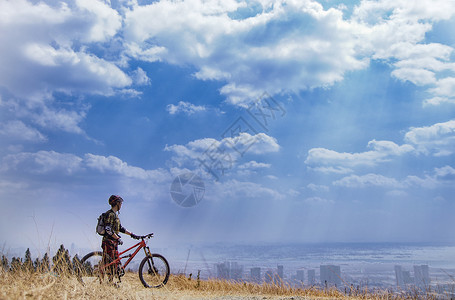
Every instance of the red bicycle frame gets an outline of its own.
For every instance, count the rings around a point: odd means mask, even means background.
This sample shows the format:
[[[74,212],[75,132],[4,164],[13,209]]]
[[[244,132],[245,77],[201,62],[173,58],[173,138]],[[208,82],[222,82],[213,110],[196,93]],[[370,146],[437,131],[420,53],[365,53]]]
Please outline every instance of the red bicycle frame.
[[[121,252],[118,252],[118,258],[106,265],[104,265],[104,269],[112,265],[117,265],[122,261],[120,260],[128,257],[130,258],[126,261],[124,265],[120,265],[123,270],[130,262],[141,249],[145,249],[144,250],[146,256],[151,256],[151,252],[144,239],[141,240],[143,241],[141,241],[135,245]],[[121,256],[136,247],[138,247],[134,252],[134,253],[123,256]]]

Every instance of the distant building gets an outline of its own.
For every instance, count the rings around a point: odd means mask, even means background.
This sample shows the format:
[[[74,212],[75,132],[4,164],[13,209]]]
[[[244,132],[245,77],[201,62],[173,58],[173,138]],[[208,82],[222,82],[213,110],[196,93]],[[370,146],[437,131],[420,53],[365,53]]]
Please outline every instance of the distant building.
[[[255,268],[251,268],[251,281],[258,283],[262,282],[261,281],[261,268],[259,267],[253,267]]]
[[[218,279],[224,279],[229,280],[230,278],[230,264],[229,262],[226,262],[222,263],[216,264],[217,276]]]
[[[410,271],[402,271],[404,284],[411,284],[415,281],[414,280],[412,276],[411,278]]]
[[[272,283],[273,279],[273,272],[271,270],[267,270],[264,276],[264,279],[266,283]]]
[[[326,286],[333,285],[337,286],[341,286],[341,271],[340,266],[330,265],[321,265],[320,268],[320,281],[322,285]]]
[[[278,265],[277,268],[277,272],[274,276],[274,282],[275,284],[280,285],[283,283],[284,279],[284,269],[283,265]]]
[[[284,278],[284,269],[283,265],[278,265],[277,268],[277,272],[278,276],[282,281]]]
[[[243,270],[242,266],[235,262],[229,263],[231,262],[226,262],[222,263],[216,264],[217,276],[217,278],[221,279],[232,280],[238,280],[242,279]]]
[[[316,279],[315,270],[313,269],[309,270],[308,270],[307,274],[308,282],[309,285],[315,285],[316,283]]]
[[[296,280],[303,283],[304,279],[304,270],[297,270],[296,273]]]
[[[242,278],[243,270],[243,266],[242,266],[235,262],[232,262],[230,268],[230,279],[233,280],[241,280]]]
[[[414,265],[414,281],[416,286],[423,287],[429,286],[431,282],[430,283],[429,269],[428,265],[419,265],[421,266]]]
[[[404,287],[405,283],[404,282],[403,275],[403,271],[401,266],[399,265],[395,265],[395,267],[396,283],[397,287]]]

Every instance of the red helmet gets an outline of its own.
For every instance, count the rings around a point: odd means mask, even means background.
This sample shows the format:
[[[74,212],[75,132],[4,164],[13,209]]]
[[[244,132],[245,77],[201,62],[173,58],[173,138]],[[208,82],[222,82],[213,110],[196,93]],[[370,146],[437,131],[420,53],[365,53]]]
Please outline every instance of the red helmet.
[[[123,200],[120,196],[116,195],[111,195],[109,199],[109,203],[111,206],[115,206],[118,202],[123,202]]]

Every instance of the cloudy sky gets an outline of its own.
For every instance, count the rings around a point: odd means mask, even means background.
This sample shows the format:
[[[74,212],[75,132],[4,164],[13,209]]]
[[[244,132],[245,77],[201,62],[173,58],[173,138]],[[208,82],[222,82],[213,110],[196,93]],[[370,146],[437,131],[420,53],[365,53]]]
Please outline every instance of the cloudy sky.
[[[124,227],[137,234],[156,233],[158,243],[245,242],[454,242],[455,120],[455,0],[381,0],[377,1],[309,0],[205,0],[166,1],[128,0],[76,0],[72,1],[0,0],[0,239],[5,247],[27,246],[40,248],[62,243],[97,247],[99,240],[94,231],[97,215],[108,209],[107,198],[114,193],[126,199],[120,215]],[[175,177],[190,172],[201,177],[206,189],[201,202],[192,208],[181,207],[171,198],[170,187]]]

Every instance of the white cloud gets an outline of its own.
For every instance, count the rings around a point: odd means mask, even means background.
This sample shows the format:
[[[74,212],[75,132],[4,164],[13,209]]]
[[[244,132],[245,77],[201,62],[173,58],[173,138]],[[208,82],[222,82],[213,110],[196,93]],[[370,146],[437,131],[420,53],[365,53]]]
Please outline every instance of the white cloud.
[[[231,19],[229,13],[236,11],[240,6],[250,5],[246,2],[228,1],[189,1],[171,2],[159,1],[148,5],[136,6],[125,14],[125,34],[128,47],[127,55],[139,59],[152,60],[161,60],[180,65],[191,64],[197,68],[195,77],[206,80],[227,80],[227,85],[220,90],[232,103],[241,104],[256,97],[265,90],[274,93],[281,91],[298,91],[304,89],[330,85],[342,79],[345,72],[366,67],[366,61],[359,59],[355,49],[357,39],[354,33],[355,26],[350,22],[343,20],[342,11],[335,9],[324,10],[319,3],[311,1],[296,1],[276,2],[272,5],[263,3],[263,11],[254,16],[244,19]],[[152,51],[148,56],[143,54],[148,51]]]
[[[448,104],[455,104],[455,96],[454,98],[442,97],[435,97],[433,98],[432,98],[424,100],[423,106],[437,106],[445,103]]]
[[[224,182],[213,182],[209,189],[206,190],[206,194],[205,199],[213,201],[218,201],[221,199],[236,199],[234,200],[243,199],[249,199],[247,200],[259,199],[263,201],[276,200],[282,200],[286,197],[284,195],[275,190],[253,182],[241,181],[233,179],[234,180],[228,180]]]
[[[440,180],[449,180],[454,181],[455,179],[455,169],[450,166],[445,166],[441,168],[435,168],[435,177]]]
[[[423,85],[432,84],[436,82],[436,78],[435,73],[424,69],[412,68],[400,68],[393,71],[392,70],[392,75],[398,78],[405,81],[409,81],[417,85]]]
[[[401,180],[372,173],[364,175],[351,175],[333,182],[333,185],[351,188],[378,187],[394,189],[388,192],[390,195],[397,196],[405,196],[406,192],[402,190],[411,189],[417,187],[428,189],[433,189],[445,186],[451,186],[455,180],[455,169],[448,165],[443,167],[434,169],[432,174],[428,174],[423,177],[413,175],[409,175]]]
[[[38,142],[42,142],[47,140],[47,137],[40,132],[36,129],[28,126],[21,121],[16,120],[14,121],[9,121],[1,125],[0,126],[0,136],[3,136],[3,139],[21,140],[25,141]]]
[[[432,189],[436,188],[440,186],[440,182],[438,182],[438,180],[432,176],[427,175],[423,178],[416,176],[412,175],[409,175],[403,182],[406,186],[413,187],[420,187],[428,189]]]
[[[383,162],[390,161],[395,156],[399,156],[414,151],[413,147],[405,144],[400,146],[390,141],[379,141],[373,140],[368,143],[368,147],[374,150],[357,153],[342,153],[323,148],[313,148],[308,151],[308,155],[305,162],[312,170],[330,173],[348,173],[353,168],[361,166],[367,166],[371,167]]]
[[[3,158],[0,170],[4,172],[16,171],[25,174],[39,174],[44,175],[50,173],[57,173],[65,176],[70,175],[91,173],[92,174],[100,173],[117,175],[124,178],[131,178],[143,181],[159,183],[165,182],[171,180],[171,174],[167,171],[162,169],[148,170],[138,167],[129,165],[129,164],[114,156],[104,156],[87,153],[82,157],[68,153],[60,153],[53,151],[40,151],[35,153],[25,152],[7,155]]]
[[[249,162],[242,164],[237,167],[239,169],[257,169],[270,168],[271,166],[271,164],[263,163],[259,163],[255,161],[249,161]]]
[[[311,183],[307,185],[307,188],[313,191],[328,191],[329,189],[329,187],[325,185],[317,185],[313,183]]]
[[[82,170],[82,158],[72,154],[60,153],[53,151],[38,151],[40,152],[32,153],[26,152],[8,155],[3,158],[1,168],[2,171],[16,171],[34,174],[44,174],[52,172],[58,172],[66,175],[70,175],[81,170]]]
[[[133,73],[132,79],[133,78],[135,84],[140,85],[150,85],[151,80],[150,79],[142,68],[138,67]]]
[[[113,9],[106,3],[102,1],[96,0],[76,0],[76,3],[82,13],[87,12],[89,13],[84,14],[86,18],[90,20],[91,25],[87,33],[83,38],[83,41],[90,42],[100,41],[99,42],[105,41],[114,36],[120,29],[122,25],[122,21],[120,16],[117,11]]]
[[[5,87],[16,96],[26,97],[46,95],[55,91],[70,93],[77,92],[103,94],[112,94],[114,88],[121,88],[131,84],[131,79],[113,63],[100,58],[87,51],[86,47],[75,48],[73,44],[88,42],[99,42],[106,41],[120,29],[121,23],[120,17],[117,12],[101,1],[78,0],[75,5],[63,3],[56,5],[41,3],[35,4],[22,0],[12,2],[8,1],[0,1],[0,10],[2,14],[0,24],[0,85]]]
[[[455,96],[455,77],[448,77],[437,80],[436,87],[430,90],[430,91],[438,96],[454,98]]]
[[[201,106],[195,105],[191,103],[182,101],[179,101],[178,105],[170,104],[166,108],[169,113],[169,114],[173,115],[181,113],[185,114],[190,115],[197,113],[206,111],[208,109],[204,106]]]
[[[436,43],[425,44],[425,35],[432,30],[432,23],[452,18],[455,14],[455,5],[453,1],[438,0],[438,1],[427,0],[410,2],[405,0],[392,1],[388,0],[380,1],[363,1],[355,8],[351,20],[362,25],[361,35],[363,44],[359,46],[362,53],[375,59],[384,59],[390,61],[396,69],[391,74],[402,81],[409,81],[419,86],[428,86],[428,92],[434,96],[441,96],[433,85],[439,86],[439,81],[448,80],[446,70],[455,70],[451,55],[453,48],[447,45]],[[437,101],[430,102],[426,104],[439,105]]]
[[[77,0],[64,3],[53,1],[42,2],[20,0],[14,1],[0,0],[0,87],[17,101],[18,109],[13,113],[18,116],[27,117],[39,126],[79,134],[86,135],[79,125],[85,117],[87,107],[82,107],[76,103],[72,106],[72,110],[56,108],[58,102],[55,98],[55,93],[59,92],[74,96],[89,94],[112,95],[133,84],[131,78],[117,65],[115,55],[108,55],[104,57],[112,57],[114,62],[99,57],[90,51],[102,43],[109,43],[122,27],[122,18],[106,1],[92,0]]]
[[[439,123],[429,126],[412,128],[406,133],[404,138],[406,142],[414,145],[419,152],[426,154],[431,154],[435,156],[446,156],[454,153],[455,145],[455,120],[451,120],[443,123]]]
[[[187,165],[194,167],[198,167],[205,168],[203,164],[211,166],[215,163],[222,165],[223,169],[228,170],[234,167],[235,163],[246,153],[261,155],[262,154],[277,152],[280,147],[275,138],[269,136],[263,133],[253,135],[243,132],[235,137],[229,137],[219,140],[208,138],[200,139],[190,142],[185,145],[177,145],[165,146],[164,150],[174,153],[172,160],[180,166]]]
[[[331,173],[338,174],[345,174],[353,172],[353,170],[349,168],[341,167],[340,166],[334,167],[328,166],[330,167],[308,167],[308,169],[317,172],[329,174]]]
[[[305,199],[304,198],[304,203],[311,205],[330,205],[336,203],[332,200],[330,200],[323,198],[315,196],[316,197],[309,197]]]
[[[110,173],[112,172],[129,178],[133,178],[143,180],[152,180],[156,182],[169,181],[170,177],[168,173],[161,169],[155,170],[146,170],[142,168],[128,165],[127,163],[116,157],[112,156],[107,157],[98,155],[90,154],[85,154],[84,159],[84,164],[88,167],[99,171],[105,173]]]
[[[356,175],[351,175],[343,178],[339,180],[333,182],[333,185],[337,186],[341,186],[351,188],[360,188],[378,186],[376,187],[393,188],[402,188],[404,185],[393,178],[386,177],[382,175],[370,173],[365,175],[360,176]]]

